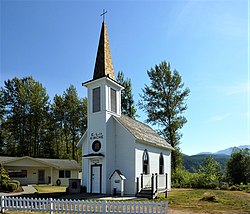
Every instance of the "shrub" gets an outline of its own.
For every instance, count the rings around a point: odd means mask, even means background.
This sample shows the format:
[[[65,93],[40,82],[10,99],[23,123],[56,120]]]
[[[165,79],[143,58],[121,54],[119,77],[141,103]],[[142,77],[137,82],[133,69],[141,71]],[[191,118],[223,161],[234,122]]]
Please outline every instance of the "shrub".
[[[227,183],[221,183],[220,185],[220,189],[225,190],[229,190],[229,184]]]
[[[230,187],[229,190],[234,191],[236,191],[240,189],[235,185],[234,185]]]
[[[16,183],[17,187],[17,190],[20,186],[20,181],[16,180],[13,180],[10,182],[15,183]]]
[[[8,183],[7,190],[11,192],[12,192],[16,191],[18,187],[16,183],[13,183],[12,181]]]
[[[1,185],[2,190],[8,190],[8,188],[9,180],[2,180],[2,187]]]

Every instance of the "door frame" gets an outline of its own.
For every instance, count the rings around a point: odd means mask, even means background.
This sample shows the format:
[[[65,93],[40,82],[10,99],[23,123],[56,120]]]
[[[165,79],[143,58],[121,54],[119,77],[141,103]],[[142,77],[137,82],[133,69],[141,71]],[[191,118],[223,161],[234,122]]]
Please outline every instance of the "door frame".
[[[38,172],[38,184],[45,184],[45,170],[43,169],[39,169]],[[39,172],[43,172],[43,180],[39,180]]]
[[[99,167],[100,171],[100,188],[99,193],[96,194],[102,194],[102,164],[93,164],[95,165],[91,165],[91,171],[90,178],[91,182],[90,180],[91,186],[91,192],[92,194],[93,186],[92,174],[93,172],[93,167]]]

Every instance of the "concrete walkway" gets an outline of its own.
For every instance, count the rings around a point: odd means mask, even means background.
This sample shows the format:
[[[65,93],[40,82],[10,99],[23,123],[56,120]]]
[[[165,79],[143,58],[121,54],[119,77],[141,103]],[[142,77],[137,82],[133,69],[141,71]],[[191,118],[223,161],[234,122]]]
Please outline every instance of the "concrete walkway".
[[[33,194],[37,192],[37,190],[31,185],[27,185],[29,186],[21,186],[23,190],[22,192],[5,193],[3,192],[0,193],[0,196],[16,196],[24,194]]]
[[[23,190],[22,194],[32,194],[37,192],[37,190],[31,185],[27,185],[29,186],[22,186]]]

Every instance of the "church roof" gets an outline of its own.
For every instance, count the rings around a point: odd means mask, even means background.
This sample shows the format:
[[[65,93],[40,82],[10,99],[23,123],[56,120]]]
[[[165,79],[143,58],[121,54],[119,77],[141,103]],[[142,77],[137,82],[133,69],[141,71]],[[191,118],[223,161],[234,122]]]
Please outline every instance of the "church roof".
[[[171,145],[166,142],[164,138],[163,138],[154,130],[149,126],[143,123],[133,119],[127,116],[123,115],[122,115],[119,117],[113,116],[116,120],[120,122],[139,142],[151,144],[153,146],[158,146],[166,148],[171,150],[175,150],[174,149]]]
[[[113,66],[109,43],[107,29],[106,24],[103,20],[101,31],[98,48],[96,59],[96,61],[94,71],[93,80],[101,78],[107,76],[112,79],[114,80],[115,79]]]

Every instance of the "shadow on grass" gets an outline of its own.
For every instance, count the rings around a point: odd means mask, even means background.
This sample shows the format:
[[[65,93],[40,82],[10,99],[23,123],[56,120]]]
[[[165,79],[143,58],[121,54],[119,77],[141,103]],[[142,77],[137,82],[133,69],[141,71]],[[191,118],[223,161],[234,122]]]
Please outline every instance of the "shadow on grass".
[[[17,197],[28,198],[47,198],[60,199],[83,200],[91,200],[98,199],[103,197],[107,197],[107,195],[93,194],[83,193],[75,194],[71,194],[64,192],[54,192],[52,193],[42,193],[24,194],[20,195]]]

